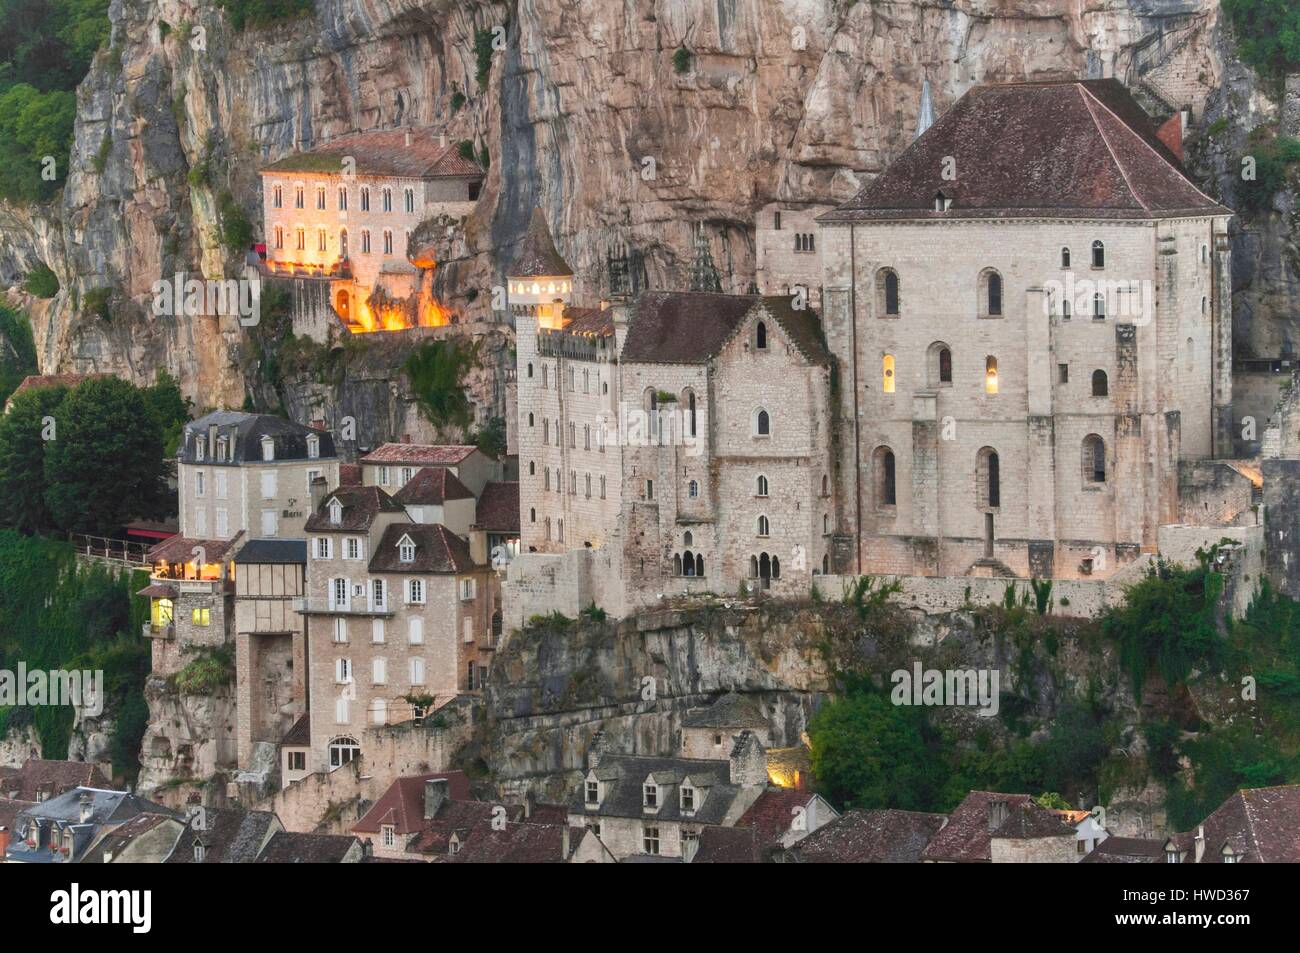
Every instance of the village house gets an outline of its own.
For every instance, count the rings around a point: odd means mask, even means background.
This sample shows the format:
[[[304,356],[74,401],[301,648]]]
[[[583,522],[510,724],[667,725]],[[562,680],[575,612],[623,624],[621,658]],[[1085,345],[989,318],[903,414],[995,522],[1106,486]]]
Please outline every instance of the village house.
[[[306,764],[282,763],[286,775],[332,770],[362,754],[360,739],[364,727],[405,721],[441,706],[461,692],[476,691],[484,682],[493,641],[492,617],[497,607],[497,577],[482,553],[476,560],[468,541],[440,523],[414,523],[407,509],[380,486],[342,486],[323,496],[306,526],[308,536],[306,593],[296,604],[305,621],[309,752]],[[284,745],[282,758],[298,757],[297,746]]]
[[[445,469],[477,498],[487,483],[502,477],[500,463],[473,445],[421,445],[404,441],[383,444],[359,457],[362,485],[378,486],[391,494],[398,492],[423,468]]]
[[[141,815],[158,815],[168,818],[177,817],[173,811],[127,792],[78,787],[18,812],[4,856],[5,863],[75,863],[86,859],[104,837],[117,831]],[[140,857],[156,861],[166,852],[154,856],[159,842],[155,836],[139,849]],[[145,822],[131,828],[132,838],[125,838],[123,843],[156,830],[155,825]],[[97,862],[105,862],[105,857],[98,855]]]
[[[285,829],[275,813],[263,811],[250,811],[222,808],[203,808],[192,811],[182,830],[176,837],[170,851],[163,861],[170,864],[252,863],[265,851],[274,835]]]
[[[586,829],[574,852],[572,862],[625,862],[630,860],[663,859],[690,862],[696,854],[702,829],[712,826],[733,827],[767,789],[768,782],[763,747],[755,736],[744,731],[729,749],[726,760],[709,760],[617,755],[606,753],[603,737],[598,735],[588,752],[586,772],[569,805],[569,826]]]
[[[1073,863],[1078,862],[1075,830],[1055,813],[1039,806],[1028,795],[973,791],[951,812],[947,823],[936,834],[920,855],[922,862],[941,863],[1014,863],[1037,862]]]
[[[1194,831],[1172,835],[1164,843],[1164,858],[1166,863],[1300,863],[1300,784],[1240,790],[1232,795]]]
[[[1180,522],[1180,464],[1232,456],[1230,211],[1199,190],[1183,172],[1181,119],[1158,126],[1114,79],[976,86],[855,197],[819,218],[825,328],[840,374],[836,420],[838,533],[848,542],[842,572],[934,576],[1107,577],[1143,553],[1156,552],[1160,526]]]
[[[389,129],[342,135],[282,158],[261,170],[266,258],[254,266],[267,277],[291,280],[294,297],[294,333],[322,342],[344,328],[353,332],[441,326],[450,318],[429,293],[428,282],[437,261],[425,257],[428,237],[458,228],[475,206],[485,171],[442,134],[426,129]]]
[[[923,852],[935,836],[948,822],[947,815],[887,809],[847,811],[795,843],[775,858],[779,863],[919,863]]]

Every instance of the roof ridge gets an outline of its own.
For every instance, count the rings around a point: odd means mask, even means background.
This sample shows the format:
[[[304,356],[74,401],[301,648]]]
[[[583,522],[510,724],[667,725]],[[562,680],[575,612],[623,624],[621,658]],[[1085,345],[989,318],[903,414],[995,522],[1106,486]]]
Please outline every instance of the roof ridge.
[[[1088,94],[1086,88],[1076,83],[1075,88],[1080,96],[1089,115],[1109,154],[1114,165],[1118,170],[1123,179],[1128,192],[1146,213],[1152,212],[1149,205],[1138,192],[1131,181],[1127,171],[1115,151],[1092,106],[1092,102],[1100,103],[1095,97]],[[1128,125],[1111,111],[1106,111],[1128,129]],[[1163,161],[1163,157],[1158,157]]]

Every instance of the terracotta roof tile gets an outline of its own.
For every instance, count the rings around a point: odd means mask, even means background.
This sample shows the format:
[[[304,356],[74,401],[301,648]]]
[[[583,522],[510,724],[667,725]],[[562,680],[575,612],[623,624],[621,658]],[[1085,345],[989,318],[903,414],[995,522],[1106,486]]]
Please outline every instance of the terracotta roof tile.
[[[485,172],[479,164],[460,155],[458,143],[440,144],[439,135],[428,129],[391,129],[353,133],[333,138],[305,151],[289,155],[264,168],[262,173],[296,172],[340,173],[345,157],[353,157],[357,174],[413,178],[482,178]],[[411,143],[405,141],[409,132]]]
[[[304,529],[309,532],[362,532],[369,529],[377,515],[382,512],[403,513],[403,507],[381,488],[376,486],[341,486],[323,498],[318,508],[305,522]],[[343,505],[340,523],[332,523],[330,517],[330,503],[336,499]]]
[[[811,833],[789,849],[786,855],[802,863],[915,863],[920,861],[923,852],[948,819],[943,814],[890,810],[849,811]]]
[[[1232,213],[1197,188],[1187,177],[1174,155],[1158,139],[1156,126],[1115,79],[978,86],[971,90],[854,198],[820,217],[820,221],[847,221],[948,218],[1024,217],[1149,218],[1175,215]],[[953,202],[946,212],[935,211],[936,194],[942,190]],[[955,181],[943,178],[949,156],[955,163]]]
[[[472,445],[429,445],[402,443],[385,443],[359,459],[361,464],[413,464],[421,466],[446,466],[461,463],[479,448]]]
[[[716,863],[757,863],[761,861],[762,839],[750,828],[710,826],[702,829],[700,833],[698,849],[691,863],[701,864]]]
[[[764,849],[776,844],[790,830],[799,808],[806,809],[816,795],[806,792],[785,788],[765,790],[736,823],[736,827],[754,829],[759,849]]]
[[[369,564],[370,572],[424,573],[451,574],[470,571],[476,568],[467,543],[441,524],[415,524],[395,523],[386,528],[382,538],[376,545]],[[400,562],[399,541],[407,535],[415,545],[414,562]]]
[[[454,800],[468,800],[470,793],[468,777],[461,771],[444,772],[397,778],[352,829],[353,833],[379,833],[381,826],[392,825],[398,835],[412,834],[427,826],[424,816],[425,796],[425,781],[443,779],[448,782],[448,797]]]
[[[395,501],[405,506],[412,505],[441,505],[448,500],[465,499],[474,499],[473,494],[447,467],[423,467],[392,497]]]
[[[0,797],[39,802],[58,796],[78,787],[108,789],[112,785],[97,765],[91,763],[30,758],[20,767],[0,767]]]
[[[475,524],[480,529],[489,532],[518,534],[521,528],[519,483],[515,481],[491,481],[486,483],[477,502]]]
[[[1087,863],[1163,863],[1165,859],[1164,842],[1159,840],[1117,837],[1111,836],[1102,841],[1079,862]]]
[[[993,805],[1000,801],[1005,807],[1005,816],[996,822],[1000,825],[1010,815],[1011,809],[1030,801],[1029,795],[974,791],[969,793],[952,813],[947,824],[924,850],[922,856],[924,860],[962,862],[991,862],[991,850]]]
[[[224,540],[201,539],[175,536],[160,542],[148,550],[147,559],[151,562],[185,563],[195,560],[194,548],[201,548],[208,563],[222,562],[225,556],[238,548],[237,544],[242,540],[244,535],[241,531],[230,539]]]
[[[1201,863],[1221,863],[1225,847],[1230,847],[1233,853],[1241,855],[1241,862],[1258,863],[1300,863],[1300,784],[1241,790],[1229,798],[1199,826],[1204,829],[1205,843]],[[1196,832],[1189,832],[1171,837],[1183,849],[1194,853]],[[1194,860],[1194,854],[1188,860]]]

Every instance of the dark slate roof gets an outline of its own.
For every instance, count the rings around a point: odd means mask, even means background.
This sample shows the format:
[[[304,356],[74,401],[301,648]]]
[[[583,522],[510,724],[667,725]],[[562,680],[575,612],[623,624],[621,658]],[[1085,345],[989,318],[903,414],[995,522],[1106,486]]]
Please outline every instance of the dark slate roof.
[[[445,772],[398,778],[351,829],[353,833],[378,833],[382,826],[392,825],[398,834],[409,834],[424,828],[425,782],[429,780],[447,779],[448,797],[457,800],[468,800],[470,796],[469,780],[462,770]]]
[[[491,481],[486,483],[476,505],[475,525],[480,529],[489,532],[518,534],[521,528],[519,483],[515,481]]]
[[[1006,803],[1009,811],[1030,801],[1029,795],[971,791],[950,815],[949,824],[938,833],[923,852],[923,860],[961,862],[991,862],[990,844],[993,833],[990,829],[991,804],[1000,801]]]
[[[786,855],[799,863],[919,863],[923,852],[948,819],[942,814],[890,810],[849,811],[811,833],[789,849]]]
[[[406,178],[482,178],[485,172],[477,162],[460,156],[458,143],[440,144],[439,134],[427,129],[390,129],[347,134],[326,141],[307,151],[291,154],[264,168],[263,172],[341,173],[344,157],[353,157],[357,174]],[[412,142],[407,144],[406,137],[409,132]]]
[[[173,825],[173,830],[179,829],[180,823],[178,819],[159,813],[142,813],[113,828],[96,843],[94,851],[85,855],[81,863],[104,863],[106,854],[109,858],[117,856],[137,839],[162,824],[169,823]]]
[[[404,508],[379,486],[345,486],[336,489],[324,497],[316,511],[305,521],[304,530],[310,532],[327,532],[354,533],[367,531],[380,512],[405,513]],[[328,506],[336,497],[343,506],[340,523],[331,523]]]
[[[682,726],[688,728],[743,728],[768,727],[768,720],[763,716],[760,706],[752,696],[731,692],[720,696],[705,708],[691,710],[683,717]]]
[[[447,467],[423,467],[399,490],[393,496],[394,500],[403,505],[442,505],[446,500],[473,499],[473,494]]]
[[[711,826],[702,829],[699,835],[698,849],[691,863],[703,864],[712,863],[761,863],[761,840],[751,828]]]
[[[57,796],[77,787],[108,789],[111,785],[109,780],[95,764],[79,762],[30,758],[20,767],[0,767],[0,797],[37,802]]]
[[[510,277],[549,277],[572,276],[574,272],[556,249],[545,215],[540,208],[534,208],[526,233],[508,272]]]
[[[1229,846],[1235,854],[1242,855],[1242,863],[1300,863],[1300,784],[1241,790],[1229,798],[1203,822],[1205,845],[1201,863],[1221,863],[1224,846]],[[1194,852],[1195,831],[1173,837],[1182,848]],[[1194,860],[1194,854],[1187,859]]]
[[[314,429],[272,415],[230,411],[217,411],[186,424],[180,449],[180,460],[185,463],[195,463],[195,445],[200,439],[207,440],[210,426],[218,427],[217,435],[229,437],[231,450],[224,461],[215,460],[215,444],[205,449],[204,465],[234,465],[262,461],[261,440],[268,435],[273,439],[275,460],[308,460],[307,437],[313,435],[319,437],[319,459],[332,459],[336,456],[333,436],[327,431]]]
[[[637,818],[654,818],[665,821],[681,821],[700,824],[721,824],[741,790],[741,786],[730,783],[730,765],[729,761],[612,755],[605,755],[593,771],[606,787],[600,805],[594,808],[585,803],[585,784],[579,784],[569,803],[570,812],[580,815]],[[696,788],[696,810],[689,817],[681,812],[679,793],[682,782],[688,777]],[[659,788],[659,809],[654,814],[643,809],[643,785],[652,773]]]
[[[281,746],[298,747],[306,747],[310,745],[310,715],[303,713],[284,736],[281,742]]]
[[[254,863],[273,828],[280,824],[277,817],[273,812],[212,808],[206,808],[203,815],[203,830],[195,830],[196,818],[191,818],[178,838],[176,846],[165,862],[176,864],[195,864],[194,847],[196,842],[201,843],[204,849],[203,863]]]
[[[369,565],[370,572],[429,573],[448,574],[471,571],[476,567],[466,542],[441,524],[415,524],[395,523],[387,527],[382,537],[375,547]],[[403,536],[409,536],[416,548],[413,562],[406,563],[400,562],[398,545]]]
[[[420,466],[447,466],[459,464],[479,449],[473,445],[429,445],[391,442],[383,444],[361,457],[359,462],[363,464],[402,464]]]
[[[916,219],[1057,217],[1143,219],[1194,214],[1232,214],[1192,184],[1177,159],[1157,137],[1157,127],[1118,81],[1110,79],[977,86],[959,101],[854,198],[818,219],[823,222]],[[953,201],[946,212],[935,211],[935,195],[941,191]],[[955,180],[943,179],[946,156],[955,160]]]
[[[236,564],[305,564],[307,555],[307,540],[293,539],[263,538],[265,539],[249,539],[234,557]]]
[[[361,842],[353,835],[328,835],[280,831],[273,835],[257,862],[263,863],[342,863],[350,849]]]
[[[752,317],[764,316],[779,325],[796,350],[812,364],[828,364],[832,360],[823,342],[819,317],[812,309],[795,310],[789,296],[730,295],[700,292],[645,292],[636,299],[621,357],[625,361],[642,363],[693,364],[705,363],[717,355],[733,336]]]
[[[23,811],[24,815],[36,818],[80,824],[102,825],[122,822],[141,813],[161,813],[172,815],[170,810],[126,791],[115,791],[84,787],[77,787]],[[91,812],[86,822],[81,819],[81,798],[84,793],[88,797]]]
[[[1102,841],[1087,855],[1079,862],[1084,863],[1111,863],[1115,864],[1152,863],[1163,863],[1165,859],[1164,841],[1157,840],[1118,837],[1111,836]]]
[[[557,824],[507,823],[499,830],[493,829],[491,822],[479,822],[472,831],[465,844],[450,860],[456,863],[561,863],[567,860],[564,851],[565,827]],[[580,831],[571,831],[571,845]]]

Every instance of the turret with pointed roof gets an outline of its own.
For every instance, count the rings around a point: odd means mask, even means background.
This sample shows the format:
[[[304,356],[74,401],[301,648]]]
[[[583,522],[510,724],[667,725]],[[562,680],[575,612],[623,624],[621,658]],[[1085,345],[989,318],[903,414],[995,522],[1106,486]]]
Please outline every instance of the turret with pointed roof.
[[[509,276],[521,278],[573,276],[574,272],[557,250],[545,215],[540,208],[534,208],[526,234],[509,271]]]

